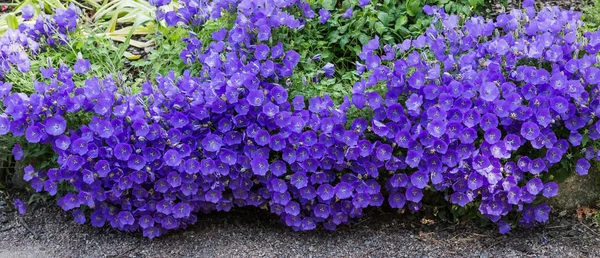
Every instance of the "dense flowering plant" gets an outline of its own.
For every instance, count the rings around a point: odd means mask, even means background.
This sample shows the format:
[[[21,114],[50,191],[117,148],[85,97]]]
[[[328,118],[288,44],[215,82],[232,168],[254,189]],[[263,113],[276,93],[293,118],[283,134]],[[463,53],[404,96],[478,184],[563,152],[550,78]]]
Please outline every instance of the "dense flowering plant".
[[[352,94],[337,104],[328,96],[309,98],[288,96],[289,79],[300,59],[297,52],[269,39],[276,28],[302,29],[304,19],[318,19],[325,24],[330,14],[301,1],[212,1],[184,0],[179,10],[159,14],[170,26],[198,26],[227,12],[238,14],[233,28],[214,32],[211,42],[200,42],[191,33],[181,57],[187,63],[201,63],[200,74],[162,75],[143,85],[140,94],[131,94],[110,78],[88,78],[80,88],[73,81],[73,73],[85,74],[91,65],[84,58],[71,67],[41,67],[45,79],[35,83],[34,94],[11,93],[11,86],[4,83],[0,91],[5,111],[0,117],[0,133],[26,137],[27,142],[50,144],[59,156],[57,168],[44,171],[27,166],[25,176],[35,190],[57,195],[60,183],[71,187],[57,202],[65,211],[71,211],[77,222],[101,227],[107,224],[124,231],[141,231],[149,239],[196,222],[198,212],[227,211],[234,207],[253,206],[269,209],[295,230],[309,230],[321,225],[330,230],[361,216],[366,207],[387,205],[419,212],[425,192],[443,192],[449,202],[460,206],[477,205],[479,212],[498,224],[501,234],[510,231],[511,223],[504,218],[517,213],[523,226],[547,221],[551,207],[539,201],[557,195],[557,185],[545,176],[556,163],[576,158],[575,172],[587,175],[591,160],[597,157],[595,148],[585,144],[600,137],[598,82],[600,75],[595,56],[600,46],[600,32],[590,33],[584,38],[577,37],[580,13],[553,8],[536,9],[526,0],[523,9],[500,15],[495,21],[475,17],[464,20],[431,6],[424,9],[435,21],[423,36],[397,44],[381,46],[377,36],[363,46],[356,72],[364,78],[352,85]],[[69,131],[65,115],[80,112],[93,115],[90,123]],[[364,110],[371,115],[349,120],[346,115],[349,110]],[[290,10],[302,10],[302,17],[290,16]],[[23,154],[21,148],[14,146],[15,158]],[[333,66],[324,67],[325,74],[332,73]],[[358,9],[371,2],[359,1]],[[159,7],[167,1],[151,1]],[[55,23],[70,28],[73,24]],[[30,27],[20,31],[36,31]]]

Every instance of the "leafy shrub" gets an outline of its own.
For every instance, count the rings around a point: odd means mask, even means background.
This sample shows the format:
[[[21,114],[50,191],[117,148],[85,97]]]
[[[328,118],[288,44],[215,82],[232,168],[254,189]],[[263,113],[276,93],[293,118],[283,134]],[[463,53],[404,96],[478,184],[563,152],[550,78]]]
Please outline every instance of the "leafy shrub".
[[[583,10],[583,19],[585,22],[585,26],[584,26],[587,31],[597,31],[600,27],[600,1],[598,0],[593,0],[595,1],[590,1],[589,5],[586,6]]]
[[[306,16],[315,18],[305,19],[300,30],[284,28],[278,29],[272,34],[274,42],[281,41],[286,49],[293,49],[300,54],[301,61],[291,77],[292,85],[289,90],[292,96],[301,95],[306,97],[330,95],[338,105],[349,92],[349,88],[345,86],[354,83],[359,77],[354,73],[362,45],[366,44],[374,35],[379,35],[382,44],[396,45],[406,39],[422,35],[430,24],[432,17],[423,12],[423,6],[428,5],[444,6],[449,13],[456,13],[462,16],[470,16],[475,12],[480,12],[483,6],[483,1],[421,1],[417,0],[409,1],[387,1],[359,2],[351,0],[338,1],[324,0],[312,5],[314,11],[307,11]],[[334,65],[336,74],[325,76],[321,68],[328,64]],[[322,14],[329,16],[325,24],[321,20]],[[291,14],[299,15],[303,11],[299,10]]]
[[[581,13],[553,8],[535,9],[531,1],[524,1],[524,9],[500,15],[493,22],[476,16],[465,20],[428,5],[424,10],[433,22],[423,35],[399,44],[384,44],[377,35],[361,46],[351,92],[338,106],[329,95],[307,98],[290,95],[291,79],[303,56],[273,38],[278,30],[299,30],[314,10],[306,2],[292,1],[257,2],[253,1],[181,1],[181,9],[159,15],[169,24],[195,28],[226,13],[238,14],[232,27],[215,31],[209,41],[200,41],[191,34],[181,55],[187,65],[197,64],[198,72],[170,73],[143,84],[140,93],[130,94],[126,88],[119,89],[112,78],[87,78],[82,87],[75,87],[73,74],[86,74],[89,67],[85,59],[78,59],[73,67],[44,68],[45,79],[35,84],[34,94],[10,93],[11,84],[4,84],[0,91],[5,109],[0,119],[0,133],[24,137],[29,142],[50,145],[58,155],[58,167],[42,171],[28,166],[25,176],[35,190],[61,195],[57,203],[81,224],[89,220],[93,226],[109,225],[125,231],[141,231],[149,239],[196,222],[198,212],[227,211],[234,207],[253,206],[269,209],[295,230],[309,230],[321,225],[330,230],[361,216],[366,207],[387,205],[419,212],[425,193],[440,193],[453,205],[474,208],[499,226],[501,234],[511,230],[510,218],[517,218],[525,227],[548,220],[550,207],[542,201],[557,194],[557,185],[552,180],[555,163],[587,175],[591,160],[598,157],[590,141],[600,138],[598,118],[600,69],[595,66],[595,55],[600,47],[600,32],[589,33],[586,40],[576,37]],[[91,116],[90,122],[69,131],[65,117],[70,113],[85,113]],[[64,195],[57,191],[59,183],[71,187]],[[347,119],[351,109],[358,113],[358,119]],[[320,22],[327,24],[326,13],[321,12]],[[156,0],[152,3],[161,6],[169,1]],[[370,3],[360,0],[361,8]]]

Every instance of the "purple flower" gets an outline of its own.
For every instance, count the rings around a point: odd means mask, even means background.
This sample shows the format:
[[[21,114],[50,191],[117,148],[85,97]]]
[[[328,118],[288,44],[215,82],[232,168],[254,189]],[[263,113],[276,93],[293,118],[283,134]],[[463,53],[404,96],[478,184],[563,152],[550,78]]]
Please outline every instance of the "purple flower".
[[[379,146],[378,145],[376,152],[376,156],[378,160],[382,161],[386,161],[391,159],[393,150],[391,146],[387,144],[383,144]]]
[[[110,166],[107,160],[100,160],[96,162],[94,166],[95,171],[96,171],[101,178],[106,177],[110,171]]]
[[[78,171],[83,166],[85,162],[85,158],[82,157],[77,155],[71,155],[67,160],[67,167],[69,170],[70,171]]]
[[[484,138],[487,143],[492,144],[496,143],[496,142],[500,141],[501,137],[502,137],[501,132],[498,128],[491,128],[487,130],[486,130],[484,134]]]
[[[416,203],[420,202],[423,196],[421,189],[414,187],[409,187],[406,191],[406,199],[412,202]]]
[[[553,147],[553,148],[548,149],[546,153],[546,160],[547,160],[551,163],[559,163],[562,158],[563,154],[561,150],[557,148]]]
[[[172,167],[178,167],[181,162],[181,155],[175,150],[171,149],[171,150],[166,151],[164,155],[165,164]]]
[[[290,202],[285,206],[285,212],[290,215],[295,216],[299,214],[301,210],[300,207],[300,205],[296,202],[292,202],[294,201]]]
[[[28,20],[32,19],[35,14],[35,10],[33,6],[29,4],[25,6],[21,9],[21,10],[22,15],[21,16],[24,20]]]
[[[552,109],[557,112],[557,113],[562,114],[568,111],[568,107],[569,108],[567,99],[564,98],[560,96],[556,96],[550,101]]]
[[[33,143],[39,143],[43,135],[43,131],[42,130],[39,126],[33,125],[26,128],[25,135],[27,141]]]
[[[441,120],[434,120],[430,122],[429,122],[427,126],[427,131],[433,136],[437,138],[441,137],[446,131],[446,122],[445,122]]]
[[[24,215],[26,211],[26,206],[24,202],[17,198],[15,198],[14,201],[14,206],[17,210],[19,214]]]
[[[328,184],[321,184],[317,189],[317,194],[322,200],[326,201],[332,199],[336,193],[335,188]]]
[[[174,128],[182,128],[188,124],[189,122],[189,120],[187,116],[181,112],[174,112],[169,120],[171,125],[173,125]],[[144,130],[146,125],[145,124],[145,122],[143,122],[144,124],[142,124],[140,129]],[[136,134],[137,136],[137,132],[136,130]],[[142,134],[146,135],[143,133],[142,133]]]
[[[301,172],[296,172],[298,173],[295,173],[291,176],[290,183],[291,184],[297,188],[299,189],[307,186],[308,182],[308,178],[307,175]]]
[[[521,126],[521,130],[520,132],[523,137],[528,140],[532,141],[537,137],[538,137],[540,133],[540,129],[539,128],[535,123],[531,122],[526,122]]]
[[[388,202],[391,207],[400,209],[401,208],[405,205],[406,201],[406,198],[403,193],[396,192],[391,194],[390,195],[388,198]]]
[[[319,16],[320,16],[319,20],[321,24],[324,24],[329,20],[330,16],[330,12],[328,10],[324,9],[320,9],[319,12]]]
[[[300,59],[300,56],[296,51],[292,50],[287,50],[289,51],[285,52],[285,55],[283,59],[283,64],[289,68],[291,68],[295,67],[298,63]]]
[[[429,181],[429,175],[425,172],[416,172],[411,175],[411,184],[416,187],[420,189],[422,189],[426,187]]]
[[[73,67],[73,70],[75,73],[84,74],[89,70],[91,65],[89,60],[84,59],[82,58],[78,58],[78,59]]]
[[[191,211],[191,209],[190,205],[184,202],[182,202],[173,206],[172,210],[173,212],[173,216],[176,218],[184,218],[189,216]]]
[[[325,219],[329,217],[330,215],[330,208],[328,205],[322,204],[317,204],[314,209],[314,213],[316,217]]]
[[[10,130],[10,120],[6,114],[0,114],[0,135],[4,135],[8,133]]]
[[[208,134],[202,141],[202,145],[204,149],[211,152],[215,152],[219,151],[222,145],[222,139],[220,136],[213,134]]]
[[[255,175],[264,176],[269,170],[269,165],[268,161],[264,158],[260,157],[255,157],[257,158],[252,159],[251,164],[252,171]]]
[[[418,152],[414,150],[409,150],[407,154],[405,162],[411,167],[414,168],[418,166],[421,160],[421,154]]]
[[[136,155],[132,155],[128,161],[128,167],[134,170],[140,170],[145,167],[146,163],[142,156]]]
[[[543,193],[542,193],[544,197],[549,198],[556,196],[558,193],[558,185],[554,182],[549,182],[544,185]]]
[[[587,160],[582,158],[578,160],[575,167],[575,171],[580,175],[587,175],[591,165],[590,164]]]
[[[528,192],[534,195],[536,195],[542,191],[544,190],[544,186],[540,178],[534,178],[530,180],[529,180],[526,185],[526,188]]]
[[[424,86],[425,82],[425,75],[422,73],[418,71],[416,72],[414,72],[408,79],[409,86],[415,89],[420,89]]]
[[[71,145],[71,151],[79,155],[85,155],[88,151],[89,150],[88,146],[88,142],[86,139],[82,138],[77,138]]]
[[[14,144],[14,145],[12,149],[12,153],[14,157],[17,161],[22,159],[24,155],[24,151],[23,150],[20,146],[19,144]]]
[[[131,155],[133,151],[131,145],[124,143],[120,143],[116,145],[114,149],[114,156],[118,159],[123,161],[127,161]]]
[[[501,220],[497,222],[497,224],[499,229],[499,233],[502,234],[506,234],[510,232],[511,228],[511,224],[504,221],[505,220]]]
[[[347,9],[346,10],[343,15],[344,18],[348,19],[352,17],[353,15],[353,11],[352,7],[350,7]]]
[[[477,132],[475,129],[471,128],[464,128],[462,132],[460,133],[459,137],[462,143],[467,143],[465,144],[473,143],[477,137]]]
[[[340,199],[346,199],[351,197],[353,192],[353,187],[349,184],[345,182],[341,182],[337,184],[335,188],[335,196]]]
[[[353,197],[352,202],[353,205],[358,208],[365,208],[369,206],[371,202],[371,195],[367,193],[358,193]]]
[[[141,228],[144,229],[150,228],[154,226],[154,218],[149,215],[145,214],[147,215],[144,215],[139,218],[139,222],[138,222]]]
[[[92,226],[97,227],[102,227],[105,225],[106,219],[102,213],[101,211],[97,210],[91,214],[90,217],[90,222]]]
[[[330,63],[326,63],[323,67],[322,70],[326,78],[332,78],[335,72],[334,64]]]
[[[246,98],[249,104],[253,106],[261,106],[265,98],[263,91],[259,90],[250,90]]]
[[[370,0],[359,0],[359,6],[362,7],[363,7],[369,4],[370,2]]]
[[[490,82],[486,82],[481,86],[480,95],[481,93],[481,98],[489,102],[494,101],[498,98],[499,94],[500,93],[498,88],[494,83]]]
[[[79,209],[75,209],[72,214],[76,223],[81,224],[85,224],[86,220],[86,219],[85,215],[83,211]]]
[[[539,222],[544,222],[548,221],[548,219],[551,209],[549,205],[544,203],[535,207],[534,210],[535,215],[534,216],[536,221]]]
[[[257,44],[254,54],[257,60],[263,60],[267,59],[268,55],[270,50],[268,46],[264,44],[259,44],[258,46]]]
[[[452,203],[458,204],[459,206],[464,207],[468,202],[469,204],[469,199],[466,194],[465,194],[461,192],[456,192],[452,194],[450,198],[451,198]]]
[[[128,211],[121,211],[120,213],[119,211],[118,217],[117,215],[120,224],[123,225],[133,225],[135,220],[135,219],[132,213]]]

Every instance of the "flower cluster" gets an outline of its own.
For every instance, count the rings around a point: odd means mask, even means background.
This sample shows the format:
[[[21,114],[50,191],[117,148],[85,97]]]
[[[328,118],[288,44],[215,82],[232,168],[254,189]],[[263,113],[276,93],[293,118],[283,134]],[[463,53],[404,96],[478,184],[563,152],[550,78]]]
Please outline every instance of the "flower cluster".
[[[211,42],[199,42],[191,33],[181,57],[188,64],[199,62],[202,68],[200,74],[158,75],[155,82],[144,83],[140,94],[127,94],[110,79],[90,78],[80,88],[72,81],[73,73],[86,73],[90,64],[81,58],[73,67],[41,67],[44,81],[34,83],[34,94],[11,93],[8,85],[0,91],[5,109],[0,118],[0,134],[23,135],[28,142],[50,144],[59,156],[57,168],[42,172],[27,166],[25,176],[35,190],[57,195],[58,183],[65,182],[74,189],[58,199],[59,206],[72,212],[77,222],[101,227],[107,224],[124,231],[141,231],[149,239],[196,222],[198,212],[227,211],[234,207],[253,206],[269,209],[295,230],[309,230],[321,225],[330,230],[361,216],[365,207],[387,205],[419,212],[426,191],[446,192],[449,202],[462,206],[473,203],[505,233],[512,227],[501,218],[513,211],[522,211],[521,222],[525,225],[547,221],[550,208],[547,204],[532,205],[538,196],[551,197],[557,194],[557,184],[542,177],[574,147],[584,148],[583,138],[600,139],[598,82],[600,75],[594,55],[600,47],[600,32],[592,33],[584,41],[576,37],[580,13],[547,7],[537,12],[527,0],[523,9],[500,15],[494,22],[476,16],[460,23],[458,17],[436,8],[425,8],[436,20],[423,36],[392,46],[381,46],[377,36],[362,48],[356,70],[364,79],[352,85],[352,93],[338,106],[327,95],[308,99],[288,96],[288,79],[301,58],[296,51],[283,49],[282,43],[268,40],[276,28],[302,29],[303,19],[317,18],[325,24],[330,13],[319,10],[318,15],[303,1],[186,1],[180,10],[160,14],[171,25],[197,26],[226,12],[238,13],[233,29],[214,32]],[[74,130],[67,130],[65,115],[80,112],[91,114],[91,122]],[[589,146],[575,167],[578,174],[586,174],[596,151]],[[351,109],[366,109],[371,116],[350,120],[345,116]],[[295,17],[285,10],[301,10],[303,17]],[[23,151],[15,145],[15,157]],[[73,27],[54,18],[67,29]],[[332,74],[333,65],[323,69]],[[159,6],[169,1],[152,1]]]
[[[0,39],[0,79],[12,68],[16,66],[18,72],[23,73],[30,71],[30,63],[29,54],[35,55],[40,49],[43,42],[49,45],[64,44],[67,39],[67,33],[72,32],[76,27],[80,11],[75,5],[71,4],[68,9],[57,10],[56,14],[51,16],[44,14],[38,16],[34,23],[21,23],[17,30],[9,29]],[[33,8],[27,5],[23,10],[24,19],[31,19],[33,16]]]
[[[550,209],[547,204],[533,205],[538,196],[549,198],[557,195],[558,187],[555,182],[543,182],[542,178],[553,165],[561,161],[573,147],[582,147],[582,137],[588,137],[593,140],[600,138],[596,124],[600,69],[595,66],[598,40],[583,41],[576,38],[580,13],[545,7],[538,14],[532,4],[525,0],[524,9],[501,15],[494,21],[476,17],[468,19],[460,26],[458,17],[445,14],[442,9],[430,8],[427,12],[435,17],[434,23],[423,36],[392,46],[386,45],[381,50],[377,37],[364,46],[358,68],[367,78],[353,85],[352,103],[357,107],[370,109],[375,113],[370,124],[374,133],[395,146],[393,158],[409,167],[410,175],[397,174],[388,179],[389,201],[393,208],[396,199],[403,205],[407,199],[416,205],[422,195],[421,191],[429,186],[438,191],[447,191],[449,201],[460,206],[475,202],[479,207],[479,212],[498,224],[502,233],[510,229],[509,223],[500,219],[513,211],[522,211],[521,224],[526,225],[547,221]],[[589,153],[577,161],[575,171],[581,175],[586,175],[590,166],[589,160],[595,157],[593,147],[587,147]],[[383,96],[368,88],[384,84],[387,90]],[[597,31],[590,39],[600,36]]]

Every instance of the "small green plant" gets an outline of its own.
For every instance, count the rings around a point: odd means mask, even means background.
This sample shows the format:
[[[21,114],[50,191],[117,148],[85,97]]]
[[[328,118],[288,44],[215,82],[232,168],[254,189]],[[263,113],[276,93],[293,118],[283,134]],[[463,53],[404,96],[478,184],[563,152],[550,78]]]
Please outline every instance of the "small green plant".
[[[597,31],[600,27],[600,0],[588,0],[585,7],[583,9],[583,15],[582,19],[584,20],[585,24],[584,30],[589,31]]]
[[[458,14],[464,18],[475,13],[482,13],[485,6],[483,0],[463,0],[459,1],[439,0],[381,1],[362,7],[356,6],[356,1],[346,0],[341,1],[329,0],[309,1],[314,7],[325,9],[330,13],[330,17],[325,24],[321,24],[319,13],[315,13],[315,18],[306,20],[304,27],[300,30],[293,30],[285,27],[278,30],[274,35],[273,42],[282,41],[286,49],[294,49],[300,54],[301,60],[291,79],[290,95],[302,95],[307,97],[321,96],[327,93],[339,104],[344,96],[348,96],[353,83],[361,79],[356,70],[356,62],[361,61],[358,57],[361,51],[361,47],[377,34],[382,44],[395,45],[424,33],[431,23],[431,17],[422,10],[425,5],[436,5],[444,8],[447,13]],[[331,78],[323,78],[322,66],[331,62],[335,68],[335,75]]]
[[[209,20],[200,27],[194,27],[190,29],[195,35],[189,34],[187,29],[176,27],[169,27],[159,24],[151,29],[155,31],[146,35],[146,39],[155,43],[153,46],[147,48],[149,51],[148,55],[136,60],[132,61],[131,65],[139,75],[138,77],[148,80],[152,80],[158,74],[168,74],[171,70],[176,75],[182,75],[185,70],[190,70],[194,73],[198,73],[201,67],[196,62],[186,65],[180,55],[182,51],[187,47],[183,39],[188,38],[195,37],[201,42],[210,42],[213,33],[223,28],[230,29],[233,25],[234,20],[232,15],[224,14],[221,18],[213,20]],[[207,46],[202,46],[201,50],[205,50]]]

